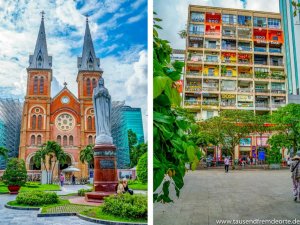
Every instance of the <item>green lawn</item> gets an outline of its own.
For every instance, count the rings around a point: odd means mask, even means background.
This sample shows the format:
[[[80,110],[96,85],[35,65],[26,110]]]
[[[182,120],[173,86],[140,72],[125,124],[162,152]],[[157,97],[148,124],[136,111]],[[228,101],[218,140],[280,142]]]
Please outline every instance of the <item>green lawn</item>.
[[[82,215],[83,215],[94,218],[105,220],[115,221],[122,222],[138,222],[147,223],[147,220],[141,219],[132,219],[120,217],[115,216],[111,214],[109,214],[102,212],[102,207],[100,206],[101,207],[96,207],[92,209],[88,210],[86,210],[80,213]]]
[[[28,182],[25,186],[21,187],[20,192],[32,191],[33,190],[50,191],[58,191],[60,190],[60,186],[56,184],[41,184],[37,182]],[[2,182],[0,182],[0,194],[10,193],[6,185]]]
[[[143,190],[147,191],[147,184],[144,184],[139,181],[132,181],[134,182],[130,182],[128,185],[129,188],[135,190]]]

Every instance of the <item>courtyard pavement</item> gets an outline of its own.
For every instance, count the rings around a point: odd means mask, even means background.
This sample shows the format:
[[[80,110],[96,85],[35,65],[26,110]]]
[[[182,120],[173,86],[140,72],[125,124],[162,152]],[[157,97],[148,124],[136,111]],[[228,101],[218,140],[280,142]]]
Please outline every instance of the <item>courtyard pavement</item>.
[[[63,225],[61,224],[70,225],[94,225],[96,224],[82,220],[75,216],[59,217],[37,217],[38,211],[15,210],[6,208],[4,206],[7,202],[15,199],[17,197],[14,195],[10,195],[6,194],[4,195],[0,195],[0,224],[3,225]],[[61,191],[57,192],[59,195],[63,195],[77,192],[78,189],[85,188],[90,188],[89,186],[81,185],[65,185]]]
[[[197,170],[188,172],[185,178],[185,184],[178,199],[175,195],[175,191],[170,192],[174,203],[166,204],[154,203],[154,225],[183,225],[187,224],[208,225],[212,225],[216,224],[216,220],[223,219],[294,219],[296,218],[300,220],[300,202],[296,203],[293,201],[291,189],[292,188],[290,174],[289,170],[278,170],[274,171],[266,170],[256,170],[230,171],[226,175],[223,170]]]

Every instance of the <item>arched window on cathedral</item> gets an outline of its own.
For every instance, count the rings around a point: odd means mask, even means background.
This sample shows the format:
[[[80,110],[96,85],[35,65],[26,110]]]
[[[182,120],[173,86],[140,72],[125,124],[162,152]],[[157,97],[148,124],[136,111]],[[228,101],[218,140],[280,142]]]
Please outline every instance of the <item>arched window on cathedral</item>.
[[[31,145],[35,145],[35,136],[33,134],[31,137]]]
[[[37,125],[39,130],[43,129],[42,128],[42,115],[39,115],[38,118],[38,125]]]
[[[32,129],[36,129],[36,115],[34,115],[32,116],[31,127]]]
[[[87,128],[88,130],[92,130],[92,117],[90,116],[88,116],[87,123]]]
[[[37,144],[38,146],[41,145],[42,141],[41,139],[41,135],[38,135],[37,138]]]
[[[87,95],[91,95],[91,82],[90,78],[87,78],[86,85],[87,91]]]
[[[35,77],[34,78],[33,90],[34,94],[37,94],[38,92],[38,77],[37,76]]]
[[[39,93],[42,94],[44,93],[44,77],[42,77],[41,76],[40,81]]]
[[[96,88],[97,86],[97,82],[95,78],[92,79],[92,84],[93,88]]]
[[[69,136],[69,145],[72,146],[73,146],[73,136],[71,136],[73,135]]]
[[[92,130],[95,130],[95,116],[93,116],[92,119]]]
[[[63,137],[63,146],[67,146],[67,136],[65,134]]]
[[[57,142],[60,146],[61,144],[61,136],[59,134],[57,137]]]
[[[93,137],[90,135],[88,138],[88,144],[93,144]]]

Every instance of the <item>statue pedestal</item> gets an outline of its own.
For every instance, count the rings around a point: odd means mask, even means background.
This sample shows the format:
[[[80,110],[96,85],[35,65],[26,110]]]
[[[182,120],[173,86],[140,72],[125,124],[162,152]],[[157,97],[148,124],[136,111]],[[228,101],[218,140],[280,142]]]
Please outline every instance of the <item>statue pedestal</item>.
[[[102,202],[104,197],[111,195],[116,193],[118,182],[117,174],[116,157],[116,147],[113,145],[108,145],[105,144],[101,145],[96,145],[94,148],[94,192],[90,192],[85,194],[86,201],[93,202]]]

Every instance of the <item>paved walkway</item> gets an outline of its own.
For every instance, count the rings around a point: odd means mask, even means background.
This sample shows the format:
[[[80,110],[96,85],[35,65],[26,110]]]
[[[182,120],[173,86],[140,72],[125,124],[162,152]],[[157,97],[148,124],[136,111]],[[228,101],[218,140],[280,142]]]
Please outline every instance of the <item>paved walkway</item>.
[[[3,225],[60,225],[64,224],[73,225],[94,225],[96,224],[82,220],[75,216],[61,217],[37,217],[38,212],[36,211],[14,210],[5,208],[4,206],[7,202],[15,199],[17,197],[14,195],[10,195],[4,194],[6,195],[0,195],[0,224]],[[65,185],[62,191],[58,191],[57,194],[64,195],[70,193],[75,193],[78,189],[83,188],[90,188],[89,186],[81,185]]]
[[[202,170],[188,173],[185,178],[185,185],[178,200],[174,191],[171,192],[174,203],[166,204],[154,203],[154,225],[175,225],[196,224],[215,225],[217,219],[294,219],[296,218],[300,220],[300,203],[295,203],[292,198],[290,172],[286,170],[272,171],[264,171],[260,170],[248,171],[230,171],[227,175],[221,170]]]
[[[83,185],[63,185],[65,186],[61,187],[61,191],[54,191],[59,195],[65,195],[73,193],[77,193],[79,189],[91,189],[92,187],[93,186]]]

